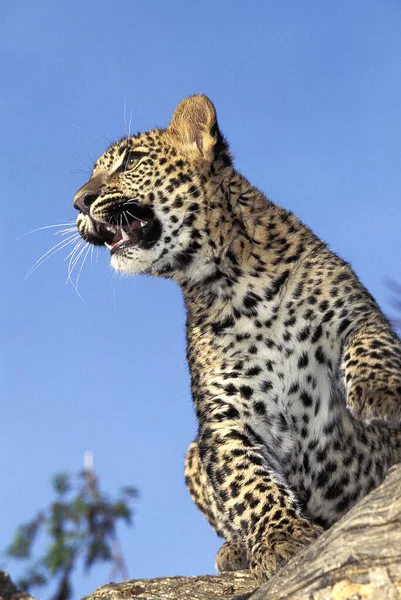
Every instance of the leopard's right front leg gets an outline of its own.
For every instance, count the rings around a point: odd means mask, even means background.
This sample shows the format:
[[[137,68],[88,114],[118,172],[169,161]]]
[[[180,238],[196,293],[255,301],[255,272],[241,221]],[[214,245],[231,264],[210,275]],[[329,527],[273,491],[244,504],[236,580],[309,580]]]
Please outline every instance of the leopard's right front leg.
[[[201,424],[198,442],[200,459],[224,518],[244,544],[253,574],[261,582],[265,581],[306,545],[320,534],[322,529],[302,516],[298,507],[295,496],[282,477],[274,468],[266,453],[262,453],[251,433],[245,431],[244,425],[239,421],[208,423]]]
[[[233,538],[233,532],[220,510],[215,498],[214,491],[200,460],[199,449],[197,439],[189,447],[186,455],[185,464],[185,479],[187,487],[193,501],[203,514],[219,536],[225,539],[224,543],[217,554],[215,564],[216,568],[219,572],[247,569],[249,565],[244,545],[238,540]]]

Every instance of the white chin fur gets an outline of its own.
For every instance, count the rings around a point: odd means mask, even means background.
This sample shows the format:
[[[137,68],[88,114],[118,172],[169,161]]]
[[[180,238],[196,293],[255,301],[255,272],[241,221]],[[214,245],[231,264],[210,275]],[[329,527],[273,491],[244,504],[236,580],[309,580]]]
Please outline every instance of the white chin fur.
[[[139,261],[133,260],[132,258],[128,258],[118,254],[111,255],[111,264],[112,268],[118,272],[126,274],[136,274],[141,273],[145,269],[145,265],[141,265]]]
[[[152,255],[157,254],[153,251],[145,251],[137,250],[134,255],[128,256],[124,255],[124,252],[118,252],[111,256],[111,267],[119,273],[131,275],[147,273],[154,261],[157,257]]]

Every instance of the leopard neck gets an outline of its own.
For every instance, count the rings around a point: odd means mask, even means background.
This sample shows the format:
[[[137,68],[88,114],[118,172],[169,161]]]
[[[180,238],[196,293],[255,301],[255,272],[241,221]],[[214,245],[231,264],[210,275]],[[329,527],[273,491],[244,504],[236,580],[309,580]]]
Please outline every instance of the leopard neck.
[[[255,298],[275,297],[275,290],[282,286],[303,256],[315,244],[316,239],[310,230],[302,226],[295,216],[269,201],[240,174],[232,169],[215,186],[211,180],[207,185],[210,208],[207,212],[209,218],[202,234],[201,249],[189,268],[175,277],[183,291],[188,314],[188,324],[206,322],[233,310],[237,303],[250,302]]]

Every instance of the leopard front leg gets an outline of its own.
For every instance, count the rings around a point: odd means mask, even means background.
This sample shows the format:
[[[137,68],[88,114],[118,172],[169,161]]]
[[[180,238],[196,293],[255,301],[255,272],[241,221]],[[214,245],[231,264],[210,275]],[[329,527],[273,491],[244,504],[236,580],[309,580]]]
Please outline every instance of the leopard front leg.
[[[242,423],[221,424],[223,423],[206,424],[202,427],[199,440],[199,452],[202,465],[209,481],[225,522],[229,524],[245,547],[251,570],[256,578],[261,582],[265,581],[287,562],[293,556],[320,534],[322,529],[302,516],[299,509],[295,495],[289,488],[281,475],[257,445],[250,434],[246,433]]]
[[[347,393],[347,406],[353,415],[362,421],[370,422],[376,419],[396,424],[401,423],[401,348],[398,338],[385,321],[376,317],[372,323],[366,322],[359,325],[347,338],[344,345],[341,364],[341,368]]]
[[[185,481],[192,499],[196,505],[207,519],[209,523],[219,536],[226,539],[216,556],[216,569],[221,572],[247,569],[249,565],[244,545],[238,540],[232,539],[233,533],[230,527],[225,526],[222,512],[219,508],[215,498],[213,489],[203,468],[200,460],[198,444],[195,440],[189,447],[186,455],[185,464]]]

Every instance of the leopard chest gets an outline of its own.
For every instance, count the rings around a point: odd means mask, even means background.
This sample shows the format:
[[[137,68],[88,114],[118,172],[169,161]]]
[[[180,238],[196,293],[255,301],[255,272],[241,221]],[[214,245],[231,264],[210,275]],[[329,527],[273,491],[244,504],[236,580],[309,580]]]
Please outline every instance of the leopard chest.
[[[325,523],[331,522],[335,516],[332,506],[336,501],[324,499],[325,488],[330,489],[331,472],[344,472],[344,462],[350,464],[354,424],[345,407],[345,392],[340,383],[339,368],[340,347],[328,326],[320,329],[319,324],[310,323],[292,331],[292,335],[288,337],[288,318],[273,307],[269,316],[262,321],[251,316],[233,321],[223,314],[219,321],[208,322],[206,316],[203,323],[194,328],[188,322],[188,357],[192,378],[192,390],[201,427],[215,420],[221,427],[241,426],[274,470],[282,474],[297,493],[301,502]]]
[[[309,439],[321,434],[333,418],[336,403],[341,406],[339,399],[342,392],[336,386],[340,349],[329,329],[301,318],[296,327],[281,305],[269,305],[259,308],[257,315],[251,310],[234,319],[231,312],[221,311],[218,318],[211,320],[205,315],[203,321],[196,324],[188,322],[188,360],[191,371],[193,395],[201,418],[213,418],[213,401],[220,405],[225,402],[236,408],[242,421],[247,423],[255,433],[267,443],[272,443],[284,454],[291,453],[297,443],[305,445]]]

